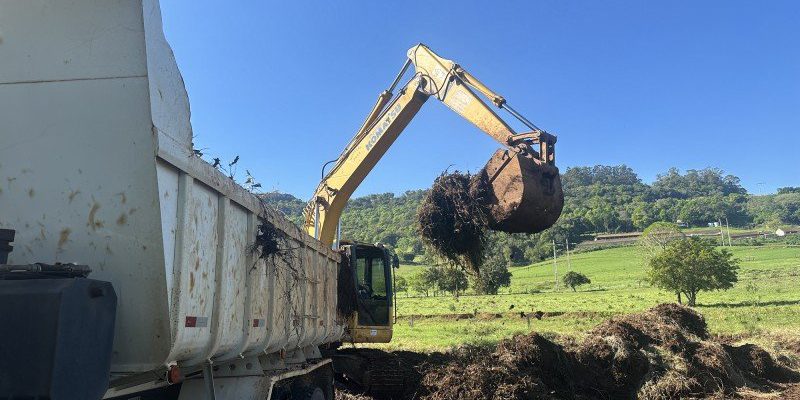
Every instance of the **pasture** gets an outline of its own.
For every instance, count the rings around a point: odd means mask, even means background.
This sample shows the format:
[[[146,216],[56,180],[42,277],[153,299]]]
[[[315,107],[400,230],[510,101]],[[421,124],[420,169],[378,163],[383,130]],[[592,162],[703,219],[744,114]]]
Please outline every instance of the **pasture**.
[[[643,311],[659,303],[676,301],[675,295],[647,285],[642,259],[636,247],[630,246],[571,254],[569,266],[565,257],[559,258],[555,273],[552,260],[512,269],[511,287],[501,289],[501,294],[483,296],[467,295],[456,298],[448,294],[421,298],[415,292],[410,298],[403,293],[398,294],[398,318],[392,343],[380,347],[424,351],[444,350],[463,344],[493,343],[514,334],[535,331],[548,335],[581,336],[595,325],[612,316]],[[800,338],[800,246],[733,246],[730,251],[740,260],[739,282],[729,291],[703,292],[698,296],[698,310],[706,317],[711,333],[765,341],[786,336]],[[576,293],[553,281],[571,268],[588,276],[593,283],[580,287]],[[397,272],[399,276],[409,277],[423,267],[403,265]],[[537,312],[543,313],[540,320],[530,316]]]

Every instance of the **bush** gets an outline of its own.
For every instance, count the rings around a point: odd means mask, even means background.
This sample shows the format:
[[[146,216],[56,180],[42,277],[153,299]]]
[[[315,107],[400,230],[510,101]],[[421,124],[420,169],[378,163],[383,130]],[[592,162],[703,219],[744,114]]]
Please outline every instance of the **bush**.
[[[565,286],[570,287],[574,291],[576,291],[576,287],[586,284],[590,284],[591,280],[583,274],[573,271],[569,271],[562,277],[562,281]]]

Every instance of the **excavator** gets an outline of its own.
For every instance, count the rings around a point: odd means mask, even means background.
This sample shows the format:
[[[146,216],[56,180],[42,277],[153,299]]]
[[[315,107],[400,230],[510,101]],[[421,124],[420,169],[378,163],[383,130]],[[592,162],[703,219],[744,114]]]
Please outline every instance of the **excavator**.
[[[492,156],[480,173],[490,187],[489,214],[489,229],[511,233],[537,233],[553,225],[560,215],[564,202],[559,172],[555,164],[555,136],[539,128],[511,107],[505,98],[490,89],[459,65],[436,54],[423,43],[408,49],[406,61],[388,89],[380,93],[376,103],[356,133],[338,157],[324,165],[322,179],[304,210],[304,228],[308,234],[340,251],[346,259],[339,273],[339,310],[347,319],[346,341],[353,343],[387,343],[391,341],[395,301],[391,259],[383,246],[341,240],[340,218],[349,198],[430,97],[435,98],[497,141],[502,146]],[[332,355],[335,372],[354,382],[366,393],[386,397],[403,390],[404,377],[391,357],[374,350],[362,348],[338,351]],[[518,133],[492,109],[492,105],[507,112],[530,130]],[[413,63],[415,72],[406,84],[395,93],[396,88]],[[325,174],[325,168],[332,163],[333,167]]]

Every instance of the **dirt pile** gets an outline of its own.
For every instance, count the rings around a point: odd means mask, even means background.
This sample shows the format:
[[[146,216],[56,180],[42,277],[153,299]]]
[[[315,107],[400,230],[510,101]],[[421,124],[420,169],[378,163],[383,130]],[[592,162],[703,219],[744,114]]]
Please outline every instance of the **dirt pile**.
[[[286,234],[280,230],[274,225],[267,221],[263,221],[258,227],[255,242],[250,246],[250,251],[260,258],[267,259],[273,255],[279,254],[287,246],[281,246],[286,240]]]
[[[480,174],[472,175],[456,171],[452,173],[445,172],[435,180],[431,189],[420,205],[417,214],[417,230],[426,245],[433,249],[437,255],[469,272],[477,274],[483,261],[488,225],[488,188]]]
[[[611,319],[591,330],[584,340],[563,339],[556,343],[536,333],[514,337],[503,341],[494,348],[482,347],[466,347],[447,354],[437,354],[413,363],[419,378],[419,387],[404,396],[408,399],[446,400],[453,399],[647,399],[706,398],[737,398],[742,390],[753,392],[771,392],[786,389],[790,384],[800,382],[799,374],[758,346],[750,344],[736,346],[715,341],[709,336],[704,318],[694,310],[673,304],[663,304],[644,312]]]

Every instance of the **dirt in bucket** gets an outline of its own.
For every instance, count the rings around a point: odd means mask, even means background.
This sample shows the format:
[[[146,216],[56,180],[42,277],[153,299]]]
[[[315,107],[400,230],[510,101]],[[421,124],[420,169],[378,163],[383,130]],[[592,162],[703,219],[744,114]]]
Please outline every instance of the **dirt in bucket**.
[[[489,187],[482,181],[481,174],[473,175],[456,171],[451,173],[446,171],[435,180],[431,189],[423,200],[417,212],[417,230],[425,244],[439,256],[453,264],[471,273],[478,274],[480,266],[484,259],[488,221],[487,193]]]

